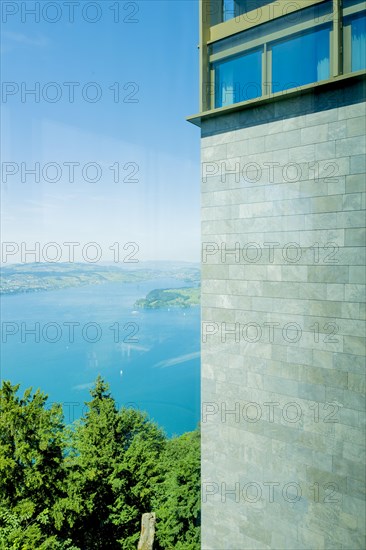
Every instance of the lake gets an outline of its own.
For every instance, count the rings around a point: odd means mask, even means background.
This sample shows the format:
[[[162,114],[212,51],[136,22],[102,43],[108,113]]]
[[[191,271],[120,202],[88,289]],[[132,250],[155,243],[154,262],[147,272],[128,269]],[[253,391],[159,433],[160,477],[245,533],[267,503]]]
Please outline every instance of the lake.
[[[176,288],[186,286],[181,280],[160,278],[139,283],[109,283],[70,288],[61,290],[2,296],[1,301],[2,342],[1,361],[1,378],[21,385],[21,391],[30,386],[41,389],[48,394],[50,402],[62,402],[67,424],[82,415],[85,400],[89,400],[89,390],[99,373],[110,384],[111,392],[119,406],[130,406],[144,410],[171,436],[196,429],[200,415],[200,307],[185,309],[176,308],[152,310],[134,309],[136,299],[145,297],[150,290],[158,288]]]

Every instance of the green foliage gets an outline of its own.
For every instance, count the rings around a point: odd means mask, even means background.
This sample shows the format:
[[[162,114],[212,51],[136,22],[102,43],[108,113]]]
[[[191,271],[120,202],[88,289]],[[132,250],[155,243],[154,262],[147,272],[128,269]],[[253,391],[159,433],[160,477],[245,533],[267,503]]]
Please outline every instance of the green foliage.
[[[199,431],[169,440],[158,426],[147,418],[147,414],[131,409],[118,409],[106,383],[98,376],[84,417],[70,428],[64,426],[61,408],[55,405],[47,410],[47,397],[39,391],[27,390],[21,399],[18,395],[19,387],[4,381],[0,393],[0,550],[44,550],[135,549],[139,538],[141,517],[144,512],[155,511],[157,516],[157,549],[199,550],[200,472]]]
[[[54,503],[61,496],[65,479],[63,465],[64,449],[62,413],[60,407],[55,405],[49,410],[45,408],[47,397],[39,391],[32,395],[31,389],[27,390],[21,399],[17,395],[20,386],[13,386],[8,382],[4,382],[0,391],[0,537],[1,547],[16,550],[46,548],[57,542],[52,536],[55,527],[54,516]]]
[[[141,518],[142,513],[151,510],[151,502],[155,489],[155,485],[159,478],[159,456],[166,443],[164,434],[156,425],[149,421],[146,415],[134,410],[122,409],[120,416],[123,436],[122,447],[123,451],[120,462],[115,469],[112,478],[116,496],[114,504],[111,509],[111,520],[123,530],[118,538],[122,549],[136,548],[139,535]]]
[[[187,550],[195,550],[200,548],[200,434],[197,430],[168,441],[160,462],[163,473],[163,480],[158,489],[155,500],[157,519],[157,540],[160,548],[166,550],[174,549]]]
[[[149,292],[145,299],[140,299],[136,301],[135,306],[147,309],[156,309],[164,307],[177,307],[186,308],[200,304],[200,287],[182,287],[184,288],[170,289],[156,289]]]

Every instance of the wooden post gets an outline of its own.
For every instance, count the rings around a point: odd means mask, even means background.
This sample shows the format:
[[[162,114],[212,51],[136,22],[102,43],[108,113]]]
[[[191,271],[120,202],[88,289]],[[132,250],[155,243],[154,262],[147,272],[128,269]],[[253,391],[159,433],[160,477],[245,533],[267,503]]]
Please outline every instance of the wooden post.
[[[155,513],[145,513],[142,515],[141,526],[141,532],[140,539],[138,545],[138,550],[153,550],[153,546],[155,533],[155,527],[156,517]]]

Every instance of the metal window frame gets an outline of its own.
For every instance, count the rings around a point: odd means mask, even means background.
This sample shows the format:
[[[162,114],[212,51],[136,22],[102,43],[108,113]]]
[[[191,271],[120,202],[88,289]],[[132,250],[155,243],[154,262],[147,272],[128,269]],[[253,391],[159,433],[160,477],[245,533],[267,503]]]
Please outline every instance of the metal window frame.
[[[261,87],[262,93],[259,97],[263,97],[264,82],[266,77],[268,64],[266,60],[267,56],[267,43],[261,43],[257,45],[244,50],[245,54],[249,54],[255,51],[261,50]],[[216,108],[215,103],[216,95],[215,97],[216,88],[215,69],[212,63],[210,61],[211,83],[211,89],[212,91],[210,104],[212,108]],[[235,55],[225,56],[221,59],[217,60],[217,62],[227,59],[229,60],[234,57],[239,56],[234,54]],[[238,52],[242,54],[242,51]]]
[[[323,2],[327,0],[298,0],[294,1],[284,0],[273,0],[271,3],[233,18],[227,21],[210,26],[209,43],[214,42],[275,19]],[[214,6],[219,7],[217,0],[201,0],[203,10],[206,14],[215,12]],[[207,16],[205,21],[209,23]]]
[[[362,13],[366,13],[366,1],[362,3],[354,6],[347,7],[349,8],[343,10],[342,26],[343,40],[343,67],[344,73],[352,73],[352,39],[351,24],[344,24],[345,17],[361,15]]]
[[[307,22],[293,25],[285,30],[275,31],[260,38],[255,39],[245,44],[233,47],[215,54],[209,55],[209,62],[212,63],[231,57],[260,46],[264,44],[268,44],[278,40],[280,40],[305,31],[309,31],[323,25],[328,23],[323,21],[315,23],[312,21]],[[328,22],[331,23],[332,19]]]
[[[242,54],[247,54],[259,48],[262,48],[262,79],[261,83],[262,95],[259,97],[270,97],[275,93],[272,88],[272,45],[279,40],[284,39],[289,39],[298,35],[303,32],[310,32],[326,25],[331,25],[329,39],[330,65],[332,74],[333,63],[332,62],[332,54],[335,37],[333,33],[332,23],[333,17],[330,17],[329,22],[319,21],[315,23],[311,20],[304,23],[299,23],[280,31],[276,31],[241,45],[233,47],[218,53],[209,55],[209,64],[211,71],[211,87],[212,91],[210,107],[215,109],[215,74],[214,63],[225,61]]]
[[[296,33],[323,25],[326,22],[319,22],[315,23],[311,21],[295,25],[267,36],[216,54],[209,55],[209,46],[219,40],[230,37],[249,29],[297,11],[323,3],[329,0],[297,0],[293,3],[286,0],[274,0],[259,11],[255,10],[222,23],[212,24],[213,19],[211,9],[213,5],[218,9],[223,0],[200,0],[200,113],[215,109],[215,77],[212,63],[252,49],[263,46],[262,65],[262,100],[273,96],[271,88],[271,48],[267,45],[274,40],[281,39]],[[333,10],[328,22],[333,23],[330,33],[330,79],[337,78],[345,73],[351,75],[350,51],[351,45],[350,30],[343,29],[343,20],[345,16],[363,12],[366,8],[366,1],[344,9],[342,7],[342,0],[333,0]]]

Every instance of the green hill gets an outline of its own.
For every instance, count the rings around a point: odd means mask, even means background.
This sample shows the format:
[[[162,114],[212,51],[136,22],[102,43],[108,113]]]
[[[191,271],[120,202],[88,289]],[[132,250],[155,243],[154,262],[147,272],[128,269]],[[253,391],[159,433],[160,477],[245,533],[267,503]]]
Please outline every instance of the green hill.
[[[145,299],[139,299],[135,304],[136,307],[147,309],[156,309],[166,307],[176,307],[187,308],[192,306],[196,306],[200,304],[200,287],[185,287],[187,288],[167,289],[156,289],[148,293]]]

